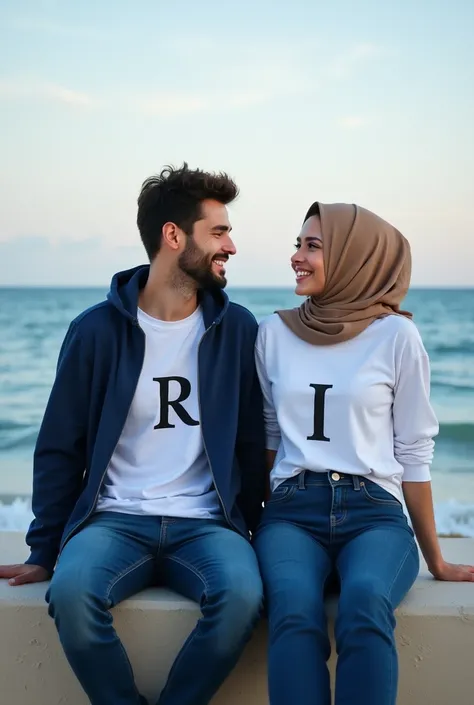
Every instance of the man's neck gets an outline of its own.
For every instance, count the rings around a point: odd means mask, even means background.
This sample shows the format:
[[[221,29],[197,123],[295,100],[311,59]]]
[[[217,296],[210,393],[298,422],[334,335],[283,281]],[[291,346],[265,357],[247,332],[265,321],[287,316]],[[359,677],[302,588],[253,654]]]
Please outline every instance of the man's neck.
[[[184,319],[190,316],[196,309],[198,304],[196,287],[189,284],[186,286],[177,286],[177,282],[170,278],[162,277],[152,265],[147,283],[140,293],[138,305],[144,312],[153,317],[163,321],[175,321]]]

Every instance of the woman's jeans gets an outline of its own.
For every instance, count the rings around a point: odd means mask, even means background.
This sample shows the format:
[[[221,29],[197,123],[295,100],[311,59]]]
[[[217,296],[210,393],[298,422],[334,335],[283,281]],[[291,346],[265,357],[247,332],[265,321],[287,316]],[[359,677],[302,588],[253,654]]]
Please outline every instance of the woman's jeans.
[[[330,650],[324,603],[326,581],[335,571],[340,581],[340,595],[335,628],[337,655],[335,705],[396,705],[398,666],[394,632],[395,623],[394,610],[414,583],[419,569],[418,549],[400,503],[393,496],[376,484],[362,477],[335,473],[303,473],[277,487],[266,505],[261,525],[254,541],[265,588],[270,630],[269,655],[269,688],[271,705],[330,705],[330,684],[327,666]]]

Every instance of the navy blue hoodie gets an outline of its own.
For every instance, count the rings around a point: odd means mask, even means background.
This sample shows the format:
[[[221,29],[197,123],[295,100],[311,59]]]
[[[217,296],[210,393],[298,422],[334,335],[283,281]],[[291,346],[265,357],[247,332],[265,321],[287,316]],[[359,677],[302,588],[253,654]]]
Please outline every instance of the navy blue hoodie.
[[[114,275],[107,300],[81,313],[70,325],[60,352],[56,376],[35,447],[32,500],[34,517],[26,538],[32,552],[26,563],[37,564],[52,572],[63,546],[85,523],[94,510],[110,460],[123,429],[141,371],[145,349],[145,336],[137,321],[138,293],[147,281],[149,266],[142,266]],[[214,481],[225,519],[230,527],[246,536],[255,529],[260,516],[264,492],[264,431],[261,393],[254,364],[254,346],[257,330],[256,320],[247,309],[230,302],[224,292],[213,295],[203,291],[200,300],[206,330],[199,346],[198,367],[201,430]]]

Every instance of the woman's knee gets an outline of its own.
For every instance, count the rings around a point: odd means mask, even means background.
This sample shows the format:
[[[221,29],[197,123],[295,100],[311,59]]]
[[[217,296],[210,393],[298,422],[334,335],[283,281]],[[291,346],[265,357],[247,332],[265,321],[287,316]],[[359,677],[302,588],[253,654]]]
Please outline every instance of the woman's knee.
[[[349,632],[366,628],[377,629],[387,633],[391,632],[395,625],[393,609],[386,585],[376,580],[362,577],[342,585],[338,608],[338,615],[336,621],[336,636],[340,637]]]
[[[311,580],[299,580],[297,576],[288,575],[270,585],[267,590],[267,605],[270,623],[273,630],[284,628],[289,629],[301,625],[326,630],[326,617],[323,591],[322,586],[318,586]]]

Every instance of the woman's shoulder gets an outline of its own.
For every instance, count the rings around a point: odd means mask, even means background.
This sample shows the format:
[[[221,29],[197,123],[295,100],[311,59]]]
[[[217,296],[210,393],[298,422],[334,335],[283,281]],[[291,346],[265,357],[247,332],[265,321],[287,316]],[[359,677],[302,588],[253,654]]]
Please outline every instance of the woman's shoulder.
[[[426,354],[420,332],[417,326],[413,320],[406,316],[393,314],[378,320],[380,332],[385,336],[389,336],[393,338],[396,347],[400,352],[405,351],[410,351],[416,354]]]
[[[257,345],[263,346],[278,338],[279,342],[284,337],[292,334],[283,322],[281,318],[277,313],[270,314],[272,315],[267,316],[260,321],[257,339]]]
[[[280,317],[276,312],[265,317],[261,320],[259,324],[259,328],[263,331],[272,330],[279,326],[282,322]]]

